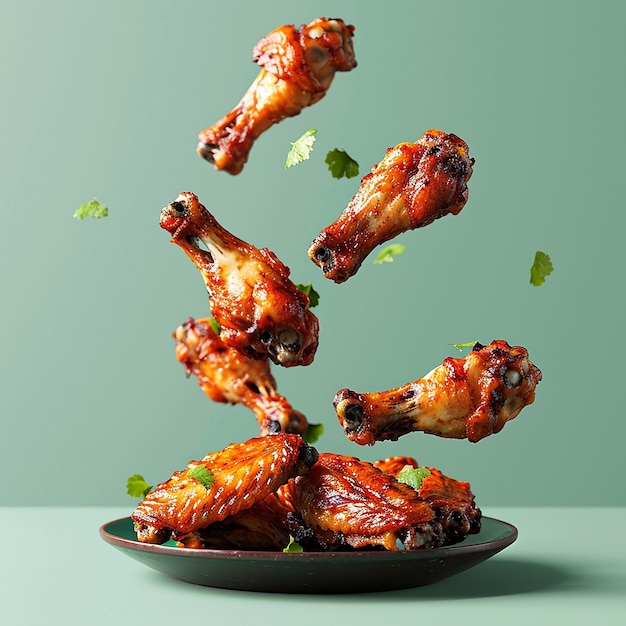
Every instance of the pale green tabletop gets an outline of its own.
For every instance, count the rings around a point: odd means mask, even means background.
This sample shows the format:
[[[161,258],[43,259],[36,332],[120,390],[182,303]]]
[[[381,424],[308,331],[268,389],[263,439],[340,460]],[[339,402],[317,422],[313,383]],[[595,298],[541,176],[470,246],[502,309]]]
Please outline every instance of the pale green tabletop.
[[[394,592],[329,596],[286,595],[231,591],[195,586],[172,579],[140,564],[103,542],[97,531],[101,524],[129,514],[131,508],[0,508],[0,521],[6,538],[2,563],[0,623],[12,626],[38,624],[177,624],[250,624],[254,626],[292,624],[464,624],[626,624],[626,508],[486,508],[483,514],[515,524],[520,536],[512,546],[473,569],[434,585]]]

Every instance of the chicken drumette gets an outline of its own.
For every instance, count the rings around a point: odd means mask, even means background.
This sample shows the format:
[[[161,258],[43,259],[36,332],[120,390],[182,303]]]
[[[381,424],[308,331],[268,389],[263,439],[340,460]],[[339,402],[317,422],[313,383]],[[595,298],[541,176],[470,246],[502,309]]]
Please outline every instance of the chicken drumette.
[[[254,142],[265,130],[287,117],[298,115],[302,109],[320,100],[325,94],[337,71],[348,71],[357,66],[352,41],[354,27],[346,24],[340,19],[319,18],[297,29],[292,25],[279,27],[260,40],[253,48],[253,59],[262,69],[235,108],[215,124],[200,133],[197,151],[200,156],[214,164],[215,169],[226,171],[234,175],[242,170]]]
[[[172,242],[180,246],[200,271],[209,294],[211,313],[221,327],[220,336],[225,343],[252,358],[270,358],[273,362],[284,366],[307,365],[312,362],[317,348],[319,327],[318,318],[309,310],[310,300],[289,278],[290,271],[270,250],[257,248],[241,240],[223,228],[191,192],[183,192],[161,211],[160,225],[172,235]]]
[[[456,215],[463,209],[468,197],[467,183],[471,176],[474,159],[470,158],[467,144],[456,135],[430,129],[415,143],[402,143],[388,150],[382,160],[362,179],[359,189],[339,218],[320,233],[311,244],[308,253],[311,260],[320,267],[326,277],[338,283],[344,282],[356,273],[364,260],[376,246],[394,238],[403,232],[425,226],[449,213]]]
[[[217,402],[236,404],[243,404],[255,414],[262,436],[282,431],[301,434],[306,430],[308,423],[305,416],[292,408],[289,402],[277,392],[276,383],[270,369],[270,364],[267,358],[255,359],[245,356],[242,352],[225,344],[212,326],[210,318],[196,319],[190,318],[174,332],[177,359],[185,368],[187,374],[196,376],[199,384],[208,397]]]
[[[209,453],[201,461],[191,461],[185,470],[174,472],[170,479],[160,484],[141,501],[132,516],[138,540],[147,543],[163,543],[170,538],[182,539],[189,535],[251,507],[276,491],[278,487],[293,477],[305,473],[317,460],[317,451],[306,443],[297,434],[279,433],[271,436],[254,438],[242,443],[233,443],[218,452]]]
[[[534,401],[536,386],[541,379],[541,371],[529,360],[527,350],[520,346],[510,346],[506,341],[497,340],[486,346],[477,343],[465,358],[447,358],[423,378],[388,391],[365,393],[357,393],[348,389],[338,391],[334,399],[334,406],[347,438],[362,445],[384,440],[395,440],[401,436],[414,431],[420,431],[448,438],[465,438],[473,442],[500,431],[506,422],[516,417],[523,408]]]

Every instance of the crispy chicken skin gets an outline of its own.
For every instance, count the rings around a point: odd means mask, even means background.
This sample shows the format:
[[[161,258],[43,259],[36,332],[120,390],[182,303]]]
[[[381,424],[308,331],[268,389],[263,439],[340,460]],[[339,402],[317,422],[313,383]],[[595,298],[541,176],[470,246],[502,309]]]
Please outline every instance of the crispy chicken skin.
[[[270,250],[257,248],[241,240],[223,228],[191,192],[183,192],[161,211],[160,226],[172,235],[172,242],[180,246],[200,271],[209,294],[211,313],[221,327],[220,336],[225,343],[252,358],[269,358],[275,363],[286,367],[311,364],[318,344],[319,323],[317,317],[309,310],[310,302],[308,296],[298,289],[289,277],[290,271]]]
[[[536,385],[541,381],[541,371],[529,360],[527,350],[520,346],[511,346],[504,340],[496,340],[485,346],[477,343],[465,358],[447,358],[423,378],[388,391],[365,393],[357,393],[348,389],[338,391],[333,401],[340,423],[349,439],[361,445],[371,445],[380,440],[396,440],[401,436],[414,431],[420,431],[448,438],[465,438],[474,443],[502,429],[506,422],[516,417],[523,408],[534,401]]]
[[[185,469],[175,472],[170,479],[160,484],[141,501],[132,515],[135,529],[139,541],[147,543],[163,543],[170,538],[183,537],[236,514],[262,500],[291,478],[306,472],[317,460],[317,451],[306,443],[297,434],[279,433],[271,436],[254,438],[242,443],[232,443],[219,452],[209,453],[201,461],[191,461]],[[213,484],[208,488],[189,472],[202,465],[213,474]]]
[[[264,131],[285,118],[298,115],[302,109],[319,101],[326,93],[337,71],[349,71],[356,66],[352,39],[355,27],[346,24],[340,19],[329,19],[321,17],[296,29],[292,24],[279,27],[260,40],[253,48],[253,59],[262,69],[235,108],[215,124],[200,133],[197,151],[199,155],[214,165],[216,170],[223,170],[235,175],[241,172],[254,142]]]
[[[253,359],[226,344],[214,330],[209,318],[197,319],[190,318],[177,328],[173,335],[176,341],[175,351],[178,361],[183,365],[188,376],[194,375],[203,391],[215,402],[241,404],[250,409],[256,416],[262,436],[278,432],[303,433],[308,425],[306,417],[301,413],[293,409],[288,400],[277,392],[276,383],[270,369],[270,364],[267,358]]]
[[[455,135],[434,129],[426,131],[416,143],[403,143],[388,149],[382,161],[373,167],[371,172],[362,178],[359,189],[337,220],[323,230],[310,245],[308,252],[310,259],[321,268],[324,275],[338,284],[344,282],[356,273],[364,260],[374,248],[406,231],[422,227],[449,213],[456,215],[462,210],[468,198],[468,182],[472,174],[474,159],[470,158],[467,144]]]
[[[437,521],[441,524],[445,538],[445,544],[450,545],[460,542],[469,534],[478,533],[481,527],[482,513],[475,503],[475,498],[468,482],[458,481],[443,474],[439,469],[432,467],[425,467],[430,473],[422,479],[421,485],[417,491],[418,495],[427,502],[433,510]],[[397,456],[374,462],[374,466],[384,472],[396,477],[406,468],[419,468],[416,460],[410,457]]]
[[[292,505],[303,523],[299,526],[293,517],[291,532],[300,544],[308,547],[309,541],[325,550],[378,547],[393,551],[398,550],[398,540],[404,544],[405,549],[415,549],[441,546],[444,538],[440,524],[435,520],[433,510],[417,493],[414,489],[378,469],[372,464],[354,457],[328,453],[321,453],[317,462],[306,474],[288,483]]]

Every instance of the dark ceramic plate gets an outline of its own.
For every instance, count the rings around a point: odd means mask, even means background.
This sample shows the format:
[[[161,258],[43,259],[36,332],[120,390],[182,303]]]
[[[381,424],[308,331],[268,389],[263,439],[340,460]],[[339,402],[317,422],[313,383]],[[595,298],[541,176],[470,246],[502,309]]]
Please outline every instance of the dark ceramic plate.
[[[475,566],[507,547],[517,539],[518,531],[512,524],[483,516],[481,532],[468,536],[463,542],[449,547],[428,550],[388,552],[364,551],[326,553],[284,553],[180,548],[175,545],[154,545],[137,542],[131,518],[126,517],[104,524],[100,529],[100,536],[107,542],[127,555],[156,570],[186,582],[213,587],[237,590],[288,593],[355,593],[394,590],[421,586],[434,583]]]

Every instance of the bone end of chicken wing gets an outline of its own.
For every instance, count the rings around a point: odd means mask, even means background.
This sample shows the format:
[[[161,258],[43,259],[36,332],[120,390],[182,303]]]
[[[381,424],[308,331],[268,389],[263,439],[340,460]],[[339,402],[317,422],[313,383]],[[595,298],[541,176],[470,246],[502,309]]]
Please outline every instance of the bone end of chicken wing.
[[[296,116],[306,107],[313,105],[325,95],[337,71],[349,71],[356,66],[352,39],[355,27],[346,24],[340,19],[319,18],[306,25],[302,25],[297,29],[292,25],[281,26],[262,38],[253,48],[253,59],[262,69],[234,109],[221,118],[218,122],[200,132],[198,138],[197,153],[219,170],[235,175],[240,173],[248,159],[250,151],[256,139],[270,127],[288,117]]]
[[[408,433],[419,431],[446,438],[466,439],[475,442],[500,431],[507,422],[515,418],[523,408],[533,403],[535,398],[535,389],[542,377],[541,371],[529,359],[527,350],[520,346],[511,346],[504,340],[496,340],[485,346],[478,343],[465,358],[449,358],[421,379],[387,391],[359,393],[349,389],[341,389],[335,394],[334,405],[339,421],[347,437],[362,445],[373,445],[376,441],[395,440]]]
[[[341,215],[318,235],[308,249],[309,258],[322,269],[323,275],[337,283],[343,283],[356,273],[367,256],[378,246],[407,231],[423,227],[448,214],[457,215],[468,200],[468,182],[472,174],[474,159],[470,158],[468,145],[455,134],[433,129],[425,132],[416,143],[402,143],[388,149],[384,157],[362,180],[357,192]]]

